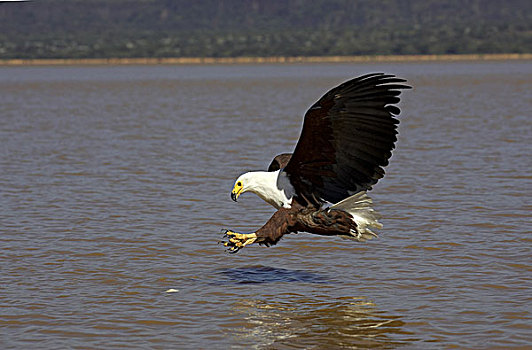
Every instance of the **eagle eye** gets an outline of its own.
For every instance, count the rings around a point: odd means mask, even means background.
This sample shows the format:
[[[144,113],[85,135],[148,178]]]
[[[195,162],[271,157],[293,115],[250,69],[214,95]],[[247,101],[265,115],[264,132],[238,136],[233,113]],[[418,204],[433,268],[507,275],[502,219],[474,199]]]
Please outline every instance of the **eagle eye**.
[[[237,186],[242,186],[242,183],[241,182],[237,182]]]

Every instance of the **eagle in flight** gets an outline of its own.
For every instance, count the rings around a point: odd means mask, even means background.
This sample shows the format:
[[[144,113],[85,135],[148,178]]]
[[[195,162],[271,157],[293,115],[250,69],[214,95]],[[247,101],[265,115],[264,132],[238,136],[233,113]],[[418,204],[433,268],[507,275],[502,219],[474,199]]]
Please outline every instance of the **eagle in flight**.
[[[396,105],[400,100],[401,89],[410,89],[405,80],[385,73],[371,73],[348,81],[332,89],[322,97],[306,112],[301,134],[293,153],[280,154],[273,159],[267,171],[247,172],[236,179],[230,198],[236,201],[242,193],[253,192],[278,210],[261,228],[251,233],[241,233],[230,230],[223,230],[224,238],[228,240],[222,242],[232,254],[246,246],[255,243],[268,246],[276,244],[284,234],[303,232],[329,236],[337,235],[363,241],[376,237],[371,228],[383,228],[377,220],[381,217],[372,207],[372,201],[366,193],[384,174],[383,168],[387,165],[396,141],[399,109]]]

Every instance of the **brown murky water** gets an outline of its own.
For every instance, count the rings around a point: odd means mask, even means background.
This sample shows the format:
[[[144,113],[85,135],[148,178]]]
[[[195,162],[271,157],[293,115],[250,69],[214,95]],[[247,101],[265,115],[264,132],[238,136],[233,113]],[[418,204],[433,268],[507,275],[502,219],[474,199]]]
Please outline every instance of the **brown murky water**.
[[[0,343],[2,348],[149,348],[322,349],[345,348],[500,348],[532,346],[531,218],[532,170],[532,62],[466,63],[274,65],[0,68],[0,249]],[[405,93],[399,143],[386,175],[371,194],[384,218],[380,238],[364,244],[303,234],[287,236],[274,248],[251,247],[231,256],[217,244],[220,228],[252,230],[267,220],[274,210],[253,195],[244,195],[237,204],[229,200],[233,179],[243,171],[265,168],[275,154],[291,150],[298,136],[303,113],[324,91],[351,77],[373,71],[393,72],[407,78],[416,88]]]

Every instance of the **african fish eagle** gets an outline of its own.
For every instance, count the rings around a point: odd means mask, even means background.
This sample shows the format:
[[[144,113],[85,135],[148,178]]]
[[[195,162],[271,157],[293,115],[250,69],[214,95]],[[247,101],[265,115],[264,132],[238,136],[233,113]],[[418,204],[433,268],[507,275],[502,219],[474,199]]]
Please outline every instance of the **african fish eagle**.
[[[408,85],[403,84],[406,80],[385,73],[372,73],[348,81],[330,90],[306,112],[300,137],[293,152],[276,156],[266,171],[247,172],[237,178],[230,196],[235,202],[244,192],[252,192],[277,209],[273,216],[257,232],[241,233],[229,230],[222,230],[227,241],[221,241],[233,254],[249,244],[258,243],[268,246],[276,244],[284,234],[304,232],[329,236],[338,235],[363,241],[376,236],[370,228],[383,228],[378,221],[380,216],[372,207],[372,201],[366,193],[385,174],[383,169],[388,163],[397,140],[397,126],[399,122],[395,117],[401,112],[397,105],[401,89],[410,89]]]

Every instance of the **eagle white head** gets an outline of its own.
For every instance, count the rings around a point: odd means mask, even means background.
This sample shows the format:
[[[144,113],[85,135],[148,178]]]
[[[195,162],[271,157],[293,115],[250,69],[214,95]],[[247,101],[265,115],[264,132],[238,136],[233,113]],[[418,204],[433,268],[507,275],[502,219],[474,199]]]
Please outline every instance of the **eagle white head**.
[[[256,194],[262,199],[273,206],[278,209],[282,207],[290,208],[295,191],[288,178],[285,173],[278,171],[267,172],[263,171],[257,171],[245,173],[236,179],[231,195],[231,197],[235,202],[241,194],[247,192],[251,192]]]

